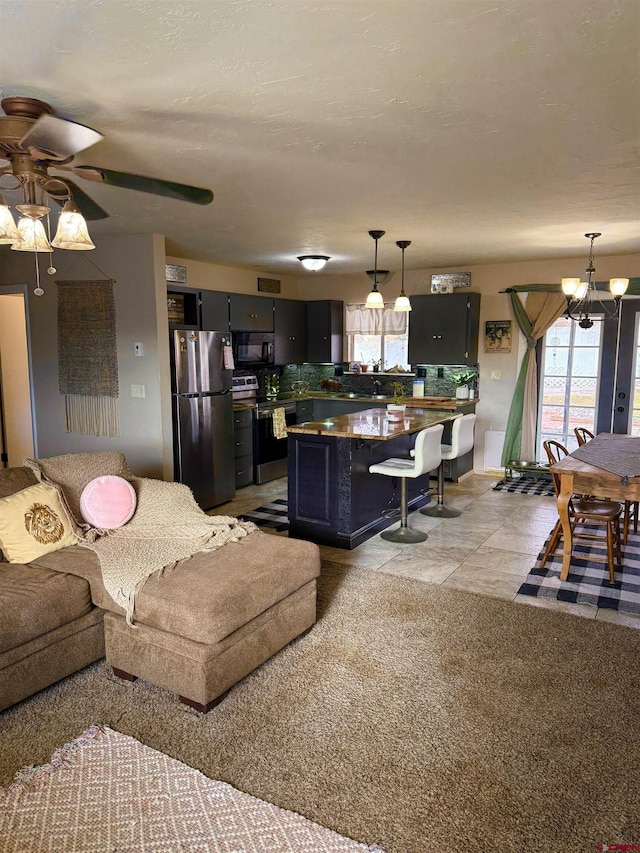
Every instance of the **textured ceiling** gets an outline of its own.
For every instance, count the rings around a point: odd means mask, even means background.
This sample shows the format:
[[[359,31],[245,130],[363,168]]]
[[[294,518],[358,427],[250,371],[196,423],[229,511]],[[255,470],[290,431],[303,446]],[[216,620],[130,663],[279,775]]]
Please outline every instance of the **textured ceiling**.
[[[91,224],[92,237],[152,232],[166,235],[169,255],[304,275],[296,256],[313,252],[332,256],[325,272],[353,272],[372,267],[374,243],[366,232],[373,228],[387,231],[379,246],[379,267],[399,268],[398,239],[409,239],[407,269],[586,255],[585,231],[600,230],[599,254],[639,252],[640,188],[638,144],[640,136],[640,4],[635,0],[305,0],[55,0],[0,0],[0,87],[2,96],[25,95],[48,101],[60,116],[100,129],[106,139],[77,156],[76,161],[214,189],[214,204],[204,207],[82,181],[82,187],[111,214],[109,219]]]

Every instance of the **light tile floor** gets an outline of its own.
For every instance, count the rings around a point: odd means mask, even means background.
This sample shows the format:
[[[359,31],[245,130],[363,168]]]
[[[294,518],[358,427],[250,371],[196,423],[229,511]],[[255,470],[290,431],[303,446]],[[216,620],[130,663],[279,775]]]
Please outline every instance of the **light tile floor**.
[[[346,565],[408,577],[534,606],[563,611],[589,618],[618,623],[640,629],[640,617],[582,604],[573,604],[518,594],[518,589],[532,566],[557,517],[555,498],[513,494],[491,490],[496,481],[495,475],[472,474],[459,483],[445,485],[446,504],[464,510],[460,517],[453,519],[436,519],[415,512],[410,515],[409,525],[430,534],[425,542],[413,545],[404,545],[388,542],[376,536],[351,551],[321,546],[322,558]],[[287,497],[287,479],[282,478],[260,486],[252,485],[238,491],[234,500],[211,511],[216,514],[238,516],[275,499]]]

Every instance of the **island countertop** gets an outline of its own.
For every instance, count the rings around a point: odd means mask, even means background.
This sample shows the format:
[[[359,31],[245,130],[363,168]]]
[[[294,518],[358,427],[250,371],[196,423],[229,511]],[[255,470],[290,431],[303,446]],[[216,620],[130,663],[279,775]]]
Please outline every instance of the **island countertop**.
[[[367,439],[385,441],[399,436],[412,434],[428,427],[449,421],[459,416],[452,412],[411,408],[406,411],[404,419],[400,421],[389,421],[386,408],[371,408],[363,411],[345,414],[319,421],[304,422],[286,427],[289,434],[297,433],[355,439]]]

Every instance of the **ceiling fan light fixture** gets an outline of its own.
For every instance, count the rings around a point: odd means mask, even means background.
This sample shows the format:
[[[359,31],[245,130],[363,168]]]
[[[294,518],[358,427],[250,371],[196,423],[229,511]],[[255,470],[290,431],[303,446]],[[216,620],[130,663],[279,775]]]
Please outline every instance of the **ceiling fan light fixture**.
[[[298,256],[298,259],[307,270],[312,271],[318,271],[322,269],[330,259],[330,256],[318,255],[306,255],[302,256]]]
[[[52,247],[49,242],[43,225],[41,220],[27,216],[22,216],[17,224],[18,237],[17,241],[12,244],[11,249],[16,251],[39,252],[50,252]]]
[[[15,221],[11,212],[2,195],[0,195],[0,244],[12,244],[21,238],[17,229]]]
[[[89,235],[86,222],[74,201],[68,200],[65,204],[60,214],[57,231],[52,243],[55,248],[76,251],[90,250],[96,248]]]

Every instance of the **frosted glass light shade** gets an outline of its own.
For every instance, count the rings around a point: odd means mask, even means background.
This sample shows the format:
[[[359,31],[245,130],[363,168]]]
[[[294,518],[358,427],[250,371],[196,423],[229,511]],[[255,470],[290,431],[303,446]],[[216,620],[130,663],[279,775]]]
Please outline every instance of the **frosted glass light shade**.
[[[580,284],[580,278],[563,278],[561,282],[562,290],[565,296],[574,296]]]
[[[14,220],[9,208],[0,195],[0,244],[12,244],[20,239],[20,236]]]
[[[580,281],[575,293],[575,298],[578,300],[583,300],[586,296],[589,288],[589,284],[585,281]]]
[[[372,290],[367,297],[365,308],[375,309],[384,307],[384,301],[381,293],[376,290]]]
[[[405,295],[397,296],[394,306],[394,311],[402,312],[411,311],[412,309],[409,298]]]
[[[86,221],[75,204],[67,200],[60,215],[57,231],[52,243],[53,247],[69,250],[90,250],[95,248],[88,232]]]
[[[614,297],[621,297],[626,291],[628,287],[629,282],[629,278],[612,278],[609,283],[609,287],[611,292]]]
[[[42,222],[39,220],[24,216],[20,218],[17,226],[18,234],[18,240],[11,246],[12,250],[20,251],[41,252],[47,252],[51,251],[51,246],[47,238]]]
[[[314,271],[318,271],[324,267],[330,258],[329,256],[311,255],[299,256],[298,258],[302,264],[307,270]]]

